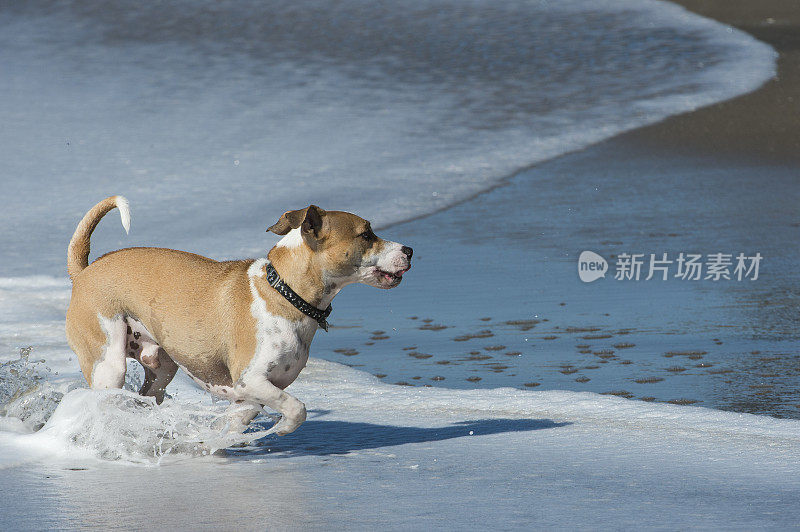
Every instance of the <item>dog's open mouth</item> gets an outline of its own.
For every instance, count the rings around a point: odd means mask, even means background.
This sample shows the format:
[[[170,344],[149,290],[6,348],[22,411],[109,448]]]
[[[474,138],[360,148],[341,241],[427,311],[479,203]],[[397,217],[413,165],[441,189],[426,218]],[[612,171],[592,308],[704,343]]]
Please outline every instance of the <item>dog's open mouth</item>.
[[[402,279],[403,274],[407,272],[410,267],[408,267],[399,270],[393,273],[376,268],[376,273],[378,277],[382,282],[386,284],[393,285],[399,284]]]

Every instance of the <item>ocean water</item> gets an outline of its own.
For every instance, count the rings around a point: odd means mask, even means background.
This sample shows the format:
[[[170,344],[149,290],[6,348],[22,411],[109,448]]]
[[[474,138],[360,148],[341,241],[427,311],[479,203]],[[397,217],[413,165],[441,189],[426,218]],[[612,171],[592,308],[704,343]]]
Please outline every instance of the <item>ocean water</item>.
[[[275,241],[263,232],[284,211],[314,203],[328,209],[353,210],[381,226],[441,209],[494,186],[516,170],[607,138],[617,133],[752,90],[774,74],[774,50],[739,31],[699,17],[669,3],[653,1],[480,1],[206,2],[63,1],[4,2],[0,11],[0,110],[5,122],[0,134],[1,177],[7,202],[0,214],[0,276],[63,275],[65,246],[78,220],[93,203],[110,194],[123,194],[131,200],[135,222],[128,238],[112,223],[101,224],[92,242],[97,252],[129,245],[157,245],[190,250],[218,258],[256,255]]]
[[[221,408],[180,377],[170,388],[182,402],[174,410],[139,416],[152,408],[123,393],[94,398],[83,394],[76,360],[66,344],[63,328],[70,290],[64,267],[66,246],[77,222],[89,207],[109,194],[125,194],[132,203],[132,233],[126,238],[113,214],[99,226],[92,241],[95,255],[124,246],[151,245],[179,248],[220,259],[262,255],[277,239],[264,231],[283,211],[315,203],[327,209],[351,210],[384,227],[435,212],[493,189],[518,170],[669,116],[753,90],[775,73],[774,50],[742,33],[663,2],[314,2],[176,2],[168,3],[72,2],[0,3],[0,111],[5,121],[0,133],[0,177],[7,201],[0,217],[0,392],[3,403],[3,445],[20,446],[38,440],[45,456],[54,448],[131,462],[208,453],[231,442],[215,442],[202,430]],[[314,355],[361,365],[333,349],[353,347],[356,336],[373,327],[373,318],[360,321],[361,297],[385,304],[373,329],[402,330],[420,299],[392,307],[391,298],[413,287],[415,268],[398,291],[378,293],[355,289],[351,305]],[[450,305],[445,298],[424,305],[447,327],[464,318],[478,331],[482,316],[499,321],[515,334],[527,325],[504,322],[540,318],[521,291],[503,315],[479,316],[488,293]],[[470,234],[450,232],[452,256],[437,240],[434,226],[394,225],[385,236],[404,234],[431,250],[446,250],[428,264],[460,275],[486,256],[455,245]],[[399,379],[416,377],[387,359],[401,357],[417,335],[374,347],[369,372],[394,371]],[[528,207],[523,200],[501,217],[504,202],[491,204],[498,228],[481,236],[491,240],[518,221],[527,235],[534,218],[513,216]],[[445,374],[425,373],[426,383],[446,386],[473,374],[474,366],[453,364]],[[524,387],[527,374],[512,382],[489,378],[469,383],[472,388]],[[156,441],[121,430],[138,417]],[[119,420],[120,439],[106,439],[101,426],[109,419]],[[342,377],[342,367],[320,364],[321,379]],[[522,418],[532,413],[511,401],[505,414]],[[474,391],[525,398],[536,394],[509,388],[502,392]],[[65,396],[60,413],[33,436],[17,436],[39,429]],[[567,258],[557,249],[550,267],[559,269]],[[414,311],[420,322],[429,314]]]

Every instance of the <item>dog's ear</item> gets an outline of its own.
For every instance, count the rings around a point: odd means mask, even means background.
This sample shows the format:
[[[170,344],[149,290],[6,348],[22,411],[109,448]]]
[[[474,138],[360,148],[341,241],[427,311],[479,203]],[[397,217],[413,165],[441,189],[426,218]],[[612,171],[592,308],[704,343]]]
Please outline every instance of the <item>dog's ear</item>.
[[[319,238],[323,223],[323,217],[327,214],[324,210],[312,204],[305,209],[305,215],[301,226],[301,230],[304,235],[312,236],[315,238]]]
[[[301,210],[286,211],[279,219],[276,223],[267,229],[268,233],[270,231],[279,235],[286,235],[291,229],[299,227],[304,220],[307,209],[299,209]]]
[[[323,218],[327,212],[313,204],[308,207],[303,209],[288,211],[282,215],[278,221],[266,230],[281,235],[286,235],[290,230],[302,227],[301,231],[305,235],[312,236],[315,238],[319,237],[319,233],[322,228]]]

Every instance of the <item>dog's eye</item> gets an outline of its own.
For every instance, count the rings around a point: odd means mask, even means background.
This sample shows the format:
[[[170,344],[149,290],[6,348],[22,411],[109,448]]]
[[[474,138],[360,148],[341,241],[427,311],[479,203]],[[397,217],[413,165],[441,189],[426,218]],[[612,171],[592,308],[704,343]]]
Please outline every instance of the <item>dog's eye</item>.
[[[372,241],[375,237],[374,233],[370,230],[367,230],[358,235],[361,238],[367,241]]]

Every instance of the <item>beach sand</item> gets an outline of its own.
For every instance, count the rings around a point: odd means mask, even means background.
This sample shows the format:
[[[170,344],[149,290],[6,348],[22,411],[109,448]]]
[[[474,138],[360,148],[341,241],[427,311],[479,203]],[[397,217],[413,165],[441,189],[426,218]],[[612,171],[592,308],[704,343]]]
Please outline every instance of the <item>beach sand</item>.
[[[682,154],[710,153],[722,157],[732,156],[757,158],[767,164],[800,164],[800,66],[800,10],[793,0],[771,0],[755,2],[747,0],[675,0],[676,3],[698,14],[724,22],[750,34],[775,48],[779,53],[777,78],[767,83],[757,91],[689,113],[673,117],[657,124],[623,135],[624,139],[657,152],[668,150]]]

